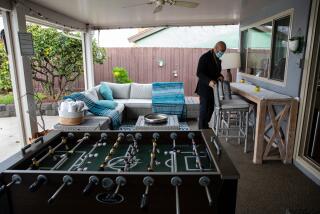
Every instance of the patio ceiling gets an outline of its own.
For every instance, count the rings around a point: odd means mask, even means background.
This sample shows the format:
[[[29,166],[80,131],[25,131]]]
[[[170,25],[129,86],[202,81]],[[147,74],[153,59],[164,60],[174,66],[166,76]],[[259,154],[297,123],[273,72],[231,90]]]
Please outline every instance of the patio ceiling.
[[[121,28],[138,27],[173,26],[204,25],[237,24],[239,23],[241,8],[241,0],[188,0],[200,3],[197,8],[192,9],[166,5],[160,13],[153,14],[154,5],[145,5],[137,7],[123,8],[125,6],[140,3],[148,2],[148,0],[66,0],[29,0],[32,2],[40,5],[44,7],[65,15],[83,23],[88,24],[95,29]]]

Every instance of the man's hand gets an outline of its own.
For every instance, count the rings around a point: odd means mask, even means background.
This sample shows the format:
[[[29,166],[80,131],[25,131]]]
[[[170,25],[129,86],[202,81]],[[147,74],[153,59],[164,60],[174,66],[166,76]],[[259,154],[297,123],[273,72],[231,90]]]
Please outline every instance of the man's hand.
[[[224,76],[221,75],[218,79],[219,80],[222,82],[224,81]]]
[[[216,83],[214,80],[212,80],[209,82],[209,86],[213,88],[214,88],[214,87]]]

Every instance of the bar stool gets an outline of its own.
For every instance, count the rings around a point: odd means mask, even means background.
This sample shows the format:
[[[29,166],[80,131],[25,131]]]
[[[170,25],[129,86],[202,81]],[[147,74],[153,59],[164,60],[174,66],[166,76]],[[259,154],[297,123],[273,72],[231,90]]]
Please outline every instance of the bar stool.
[[[229,81],[223,81],[222,84],[222,89],[219,89],[219,93],[221,94],[222,93],[225,95],[221,96],[220,95],[220,100],[223,99],[238,99],[246,101],[239,95],[232,94],[230,83]],[[252,138],[253,142],[255,141],[255,137],[256,121],[256,106],[255,104],[248,101],[249,107],[249,119],[248,128],[251,128],[252,130]]]
[[[239,145],[241,143],[241,139],[244,138],[245,142],[244,143],[244,152],[247,153],[247,143],[249,120],[249,103],[237,96],[232,97],[231,93],[225,94],[225,91],[231,90],[223,87],[223,82],[218,82],[214,88],[214,98],[215,104],[213,116],[213,123],[211,126],[213,130],[218,137],[225,137],[227,142],[229,138],[238,138]],[[238,132],[238,135],[234,135],[234,132]]]

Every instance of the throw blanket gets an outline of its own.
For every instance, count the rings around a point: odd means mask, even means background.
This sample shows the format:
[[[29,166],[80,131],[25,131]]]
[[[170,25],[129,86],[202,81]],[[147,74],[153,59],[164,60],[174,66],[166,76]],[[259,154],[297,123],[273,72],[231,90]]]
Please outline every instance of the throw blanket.
[[[182,82],[156,82],[152,84],[152,111],[155,113],[162,113],[172,115],[177,115],[179,119],[185,119],[186,115],[185,101],[184,90],[184,83]]]
[[[77,100],[83,101],[86,105],[88,107],[88,111],[95,115],[111,117],[112,123],[111,125],[113,129],[118,129],[121,123],[120,120],[120,115],[118,111],[109,109],[96,103],[85,95],[86,94],[78,93],[74,93],[72,94],[63,98],[66,99],[71,99],[76,101]]]

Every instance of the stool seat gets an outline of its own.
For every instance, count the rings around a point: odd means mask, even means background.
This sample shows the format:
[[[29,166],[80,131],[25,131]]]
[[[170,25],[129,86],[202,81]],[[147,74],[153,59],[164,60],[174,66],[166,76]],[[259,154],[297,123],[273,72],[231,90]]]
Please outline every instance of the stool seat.
[[[230,100],[221,100],[220,103],[220,108],[223,109],[227,110],[228,109],[249,109],[249,103],[241,99],[234,99]]]

